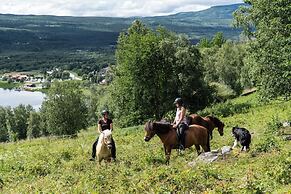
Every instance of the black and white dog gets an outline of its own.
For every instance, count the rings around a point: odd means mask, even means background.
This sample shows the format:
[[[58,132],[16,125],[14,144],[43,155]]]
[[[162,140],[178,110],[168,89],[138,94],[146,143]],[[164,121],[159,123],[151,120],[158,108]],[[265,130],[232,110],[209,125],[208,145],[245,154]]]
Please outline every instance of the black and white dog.
[[[247,129],[238,127],[233,127],[232,129],[232,133],[235,139],[234,144],[232,148],[233,150],[237,145],[239,141],[241,145],[242,146],[241,151],[245,150],[245,151],[249,150],[249,148],[251,141],[251,135],[249,131]]]

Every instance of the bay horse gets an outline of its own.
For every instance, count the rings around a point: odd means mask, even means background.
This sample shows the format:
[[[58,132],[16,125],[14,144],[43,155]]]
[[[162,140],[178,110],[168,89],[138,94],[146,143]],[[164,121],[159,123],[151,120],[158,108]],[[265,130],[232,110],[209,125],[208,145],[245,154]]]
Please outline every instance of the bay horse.
[[[204,127],[208,130],[208,133],[210,137],[210,139],[213,139],[213,132],[214,128],[218,127],[218,131],[221,137],[224,133],[224,123],[217,118],[218,117],[210,116],[202,117],[196,114],[191,114],[188,119],[190,120],[188,121],[190,125],[197,124],[195,125],[200,125]]]
[[[112,131],[110,130],[106,130],[102,131],[99,137],[98,142],[96,148],[96,153],[97,159],[99,163],[99,165],[102,161],[103,160],[107,160],[105,161],[109,162],[111,161],[112,153],[111,151],[112,147]]]
[[[160,122],[156,122],[148,121],[145,125],[145,135],[144,140],[147,142],[156,135],[160,138],[164,146],[164,148],[166,159],[166,164],[169,164],[170,157],[172,148],[173,149],[179,149],[179,143],[177,135],[176,130],[170,123]],[[197,151],[198,155],[201,153],[200,150],[200,145],[206,153],[210,151],[210,142],[207,129],[205,127],[198,125],[191,125],[185,132],[185,148],[189,148],[194,145]]]

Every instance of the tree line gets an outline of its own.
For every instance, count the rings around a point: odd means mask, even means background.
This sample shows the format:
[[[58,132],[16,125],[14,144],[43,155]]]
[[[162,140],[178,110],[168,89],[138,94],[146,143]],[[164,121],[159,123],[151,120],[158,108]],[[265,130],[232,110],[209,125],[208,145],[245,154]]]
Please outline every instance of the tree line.
[[[85,129],[90,124],[92,124],[87,116],[88,114],[88,107],[90,107],[86,101],[80,87],[80,83],[72,81],[66,81],[64,82],[55,82],[49,90],[40,110],[39,111],[35,111],[32,106],[28,105],[29,106],[20,105],[14,108],[9,108],[0,107],[0,142],[15,141],[30,138],[34,138],[51,135],[76,135],[81,129]]]

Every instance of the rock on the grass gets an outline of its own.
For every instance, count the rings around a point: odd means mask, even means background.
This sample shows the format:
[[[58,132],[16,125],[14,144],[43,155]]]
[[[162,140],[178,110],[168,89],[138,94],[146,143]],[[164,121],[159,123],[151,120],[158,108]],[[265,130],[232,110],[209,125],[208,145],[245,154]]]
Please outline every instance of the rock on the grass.
[[[221,149],[221,153],[222,155],[226,155],[231,153],[232,149],[230,146],[223,146]]]
[[[204,161],[202,162],[210,163],[218,159],[219,155],[218,153],[208,152],[203,152],[205,153],[201,153],[198,157],[197,160]]]
[[[224,158],[224,156],[230,154],[232,150],[233,149],[229,146],[223,146],[222,148],[217,150],[213,150],[210,152],[206,152],[202,153],[193,161],[188,163],[188,165],[192,167],[196,165],[196,164],[200,162],[207,163],[211,163],[215,161],[220,157]]]
[[[287,135],[282,138],[286,141],[287,141],[291,140],[291,135]]]
[[[202,153],[194,160],[188,163],[188,165],[192,167],[199,163],[210,163],[218,159],[219,155],[219,152],[205,152],[203,153]]]

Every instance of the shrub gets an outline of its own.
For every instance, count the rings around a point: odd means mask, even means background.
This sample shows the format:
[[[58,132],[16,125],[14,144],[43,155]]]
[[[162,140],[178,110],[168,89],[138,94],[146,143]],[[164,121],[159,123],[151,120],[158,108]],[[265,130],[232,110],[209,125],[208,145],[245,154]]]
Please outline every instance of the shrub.
[[[265,138],[262,143],[257,144],[254,151],[257,152],[269,152],[273,150],[278,150],[278,151],[280,150],[280,146],[278,141],[273,136],[269,136]]]
[[[51,134],[60,135],[72,135],[78,133],[82,129],[86,128],[87,124],[87,109],[85,105],[84,98],[83,94],[80,88],[80,85],[76,82],[55,82],[50,89],[46,100],[43,104],[44,108],[44,112],[46,119],[48,129]]]
[[[282,124],[277,116],[273,116],[271,121],[267,123],[267,128],[265,132],[265,134],[275,135],[279,135],[280,133],[279,129],[282,127]]]
[[[282,183],[280,184],[284,184],[286,185],[291,183],[291,157],[286,158],[288,159],[283,159],[283,161],[280,165],[280,169],[278,173],[277,171],[277,179],[276,177],[277,182]]]
[[[40,137],[42,131],[41,127],[42,125],[41,121],[42,122],[41,118],[39,114],[40,113],[35,112],[31,112],[29,117],[28,120],[28,125],[27,134],[28,138],[35,138]]]
[[[215,104],[214,106],[206,108],[203,110],[198,112],[198,114],[205,116],[208,115],[215,115],[223,117],[231,116],[235,114],[246,113],[251,106],[249,103],[247,103],[233,104],[232,102],[228,101],[224,103]]]

